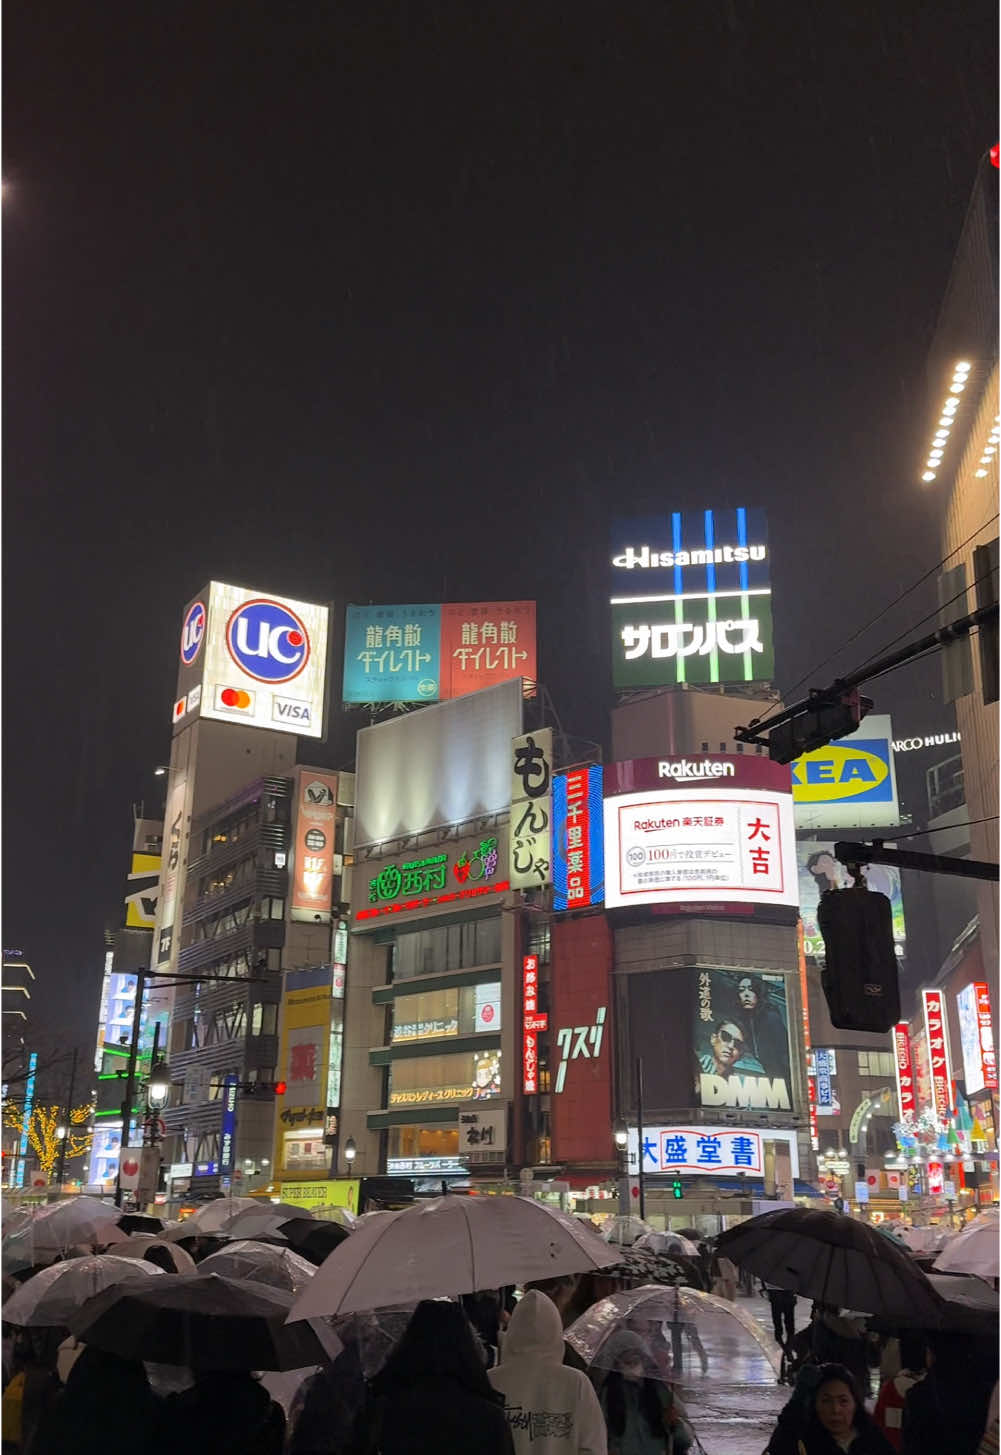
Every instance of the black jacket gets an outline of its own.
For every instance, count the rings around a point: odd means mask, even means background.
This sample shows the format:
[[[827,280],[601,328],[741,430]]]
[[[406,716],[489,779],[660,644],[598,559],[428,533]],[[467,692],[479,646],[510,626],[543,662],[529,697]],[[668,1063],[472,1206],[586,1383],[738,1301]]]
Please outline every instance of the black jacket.
[[[991,1389],[976,1377],[978,1371],[971,1367],[965,1383],[956,1378],[945,1380],[935,1366],[907,1392],[903,1416],[901,1452],[906,1455],[976,1455],[986,1423]]]
[[[247,1373],[215,1373],[164,1402],[159,1449],[166,1455],[243,1455],[282,1455],[285,1438],[285,1419],[282,1407],[272,1400],[267,1390]]]
[[[490,1455],[514,1455],[514,1447],[503,1404],[474,1394],[453,1380],[442,1376],[425,1376],[419,1384],[395,1385],[383,1391],[367,1418],[368,1429],[355,1448],[385,1455]]]
[[[803,1427],[798,1429],[789,1422],[783,1428],[777,1427],[768,1446],[767,1455],[826,1455],[844,1455],[843,1451],[830,1434],[814,1418]],[[867,1414],[859,1410],[857,1438],[850,1447],[849,1455],[894,1455],[893,1447]]]

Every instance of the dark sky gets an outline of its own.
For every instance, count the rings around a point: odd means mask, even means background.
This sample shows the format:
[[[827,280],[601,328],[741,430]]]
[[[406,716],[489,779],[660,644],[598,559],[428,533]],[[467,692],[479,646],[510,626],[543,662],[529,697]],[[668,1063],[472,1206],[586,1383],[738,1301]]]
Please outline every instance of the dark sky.
[[[764,0],[378,3],[84,7],[42,0],[5,9],[4,252],[5,713],[4,943],[24,946],[47,987],[42,1016],[90,1040],[96,1019],[104,925],[119,915],[134,799],[156,800],[151,768],[167,756],[181,603],[211,576],[315,600],[539,599],[542,673],[569,731],[604,738],[610,701],[603,550],[610,513],[760,503],[771,515],[779,687],[789,687],[936,560],[939,499],[915,484],[926,428],[923,362],[979,159],[997,137],[995,5],[983,0],[950,7],[927,0]],[[882,680],[877,697],[916,730],[939,725],[938,673],[925,667]],[[930,608],[915,595],[835,661],[846,669]],[[326,757],[345,762],[349,733],[336,720]]]

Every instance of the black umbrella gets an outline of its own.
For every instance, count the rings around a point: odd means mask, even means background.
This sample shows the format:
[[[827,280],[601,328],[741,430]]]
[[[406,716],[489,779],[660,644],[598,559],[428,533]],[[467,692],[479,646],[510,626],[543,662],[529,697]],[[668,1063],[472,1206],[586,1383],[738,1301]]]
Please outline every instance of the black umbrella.
[[[915,1314],[903,1315],[893,1320],[883,1319],[869,1320],[869,1327],[877,1332],[892,1333],[908,1329],[920,1329],[926,1332],[956,1333],[976,1335],[996,1339],[999,1314],[999,1296],[997,1291],[978,1278],[960,1275],[932,1273],[929,1282],[942,1301],[935,1323],[928,1323]]]
[[[109,1288],[85,1302],[72,1321],[72,1331],[82,1341],[124,1358],[214,1370],[276,1370],[301,1368],[326,1362],[328,1355],[309,1322],[285,1323],[293,1302],[293,1294],[269,1286],[208,1274],[199,1276],[166,1274],[149,1280],[149,1289]]]
[[[347,1229],[338,1223],[305,1217],[297,1217],[280,1224],[278,1231],[294,1251],[319,1266],[331,1252],[351,1235]]]
[[[121,1231],[130,1235],[136,1233],[150,1233],[157,1234],[163,1231],[164,1223],[162,1219],[149,1215],[134,1213],[130,1213],[122,1216],[118,1224]]]
[[[866,1223],[832,1211],[791,1207],[756,1216],[719,1235],[716,1245],[718,1252],[766,1282],[829,1305],[879,1315],[888,1319],[912,1315],[933,1328],[941,1310],[941,1298],[909,1255]]]

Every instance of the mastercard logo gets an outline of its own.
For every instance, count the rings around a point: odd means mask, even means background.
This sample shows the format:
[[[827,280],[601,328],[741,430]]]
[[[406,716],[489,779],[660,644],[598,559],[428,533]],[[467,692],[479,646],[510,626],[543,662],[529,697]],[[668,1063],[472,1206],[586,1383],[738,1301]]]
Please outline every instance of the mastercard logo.
[[[253,713],[256,693],[241,688],[227,687],[218,687],[216,693],[216,707],[230,712],[239,713],[247,712]]]

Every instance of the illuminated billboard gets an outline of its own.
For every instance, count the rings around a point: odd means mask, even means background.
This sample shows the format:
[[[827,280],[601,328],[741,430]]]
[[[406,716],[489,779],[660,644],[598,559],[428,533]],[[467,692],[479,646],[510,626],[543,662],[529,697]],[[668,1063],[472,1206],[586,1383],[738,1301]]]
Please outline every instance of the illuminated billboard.
[[[963,988],[956,997],[964,1071],[966,1096],[971,1097],[985,1090],[998,1090],[996,1055],[994,1044],[989,989],[986,982],[974,982]]]
[[[323,737],[324,701],[328,648],[328,607],[212,581],[185,609],[180,634],[178,684],[172,715],[175,733],[199,718],[243,724],[315,738]]]
[[[698,1105],[705,1107],[734,1107],[791,1109],[790,1043],[786,985],[783,975],[754,972],[699,970],[693,1021],[693,1045]]]
[[[508,829],[504,825],[496,830],[406,853],[386,860],[375,860],[355,865],[353,883],[355,921],[362,923],[403,916],[409,917],[428,909],[453,906],[506,893],[510,888],[507,855]]]
[[[848,888],[852,882],[845,866],[835,859],[833,842],[799,840],[796,846],[799,886],[799,903],[804,935],[804,953],[809,957],[822,958],[825,952],[817,917],[820,895],[829,888]],[[894,943],[898,959],[905,955],[906,935],[900,873],[895,866],[867,865],[861,870],[870,890],[882,893],[890,900]]]
[[[736,509],[681,512],[615,521],[611,558],[613,686],[621,690],[669,685],[767,682],[775,675],[767,521],[763,509]]]
[[[805,755],[790,764],[796,829],[885,827],[898,825],[900,817],[895,774],[891,717],[887,715],[869,715],[857,732]]]
[[[524,679],[528,695],[533,695],[537,672],[536,603],[532,601],[402,605],[352,605],[347,608],[342,700],[346,703],[430,703],[451,700],[510,680]]]
[[[798,905],[794,827],[788,768],[758,757],[721,754],[634,760],[610,765],[605,771],[604,817],[606,906],[615,907],[695,901],[788,906]]]
[[[290,892],[290,918],[295,921],[330,923],[332,911],[336,817],[337,775],[299,766],[296,773],[293,843]]]
[[[590,907],[604,902],[604,849],[602,803],[603,789],[603,770],[599,764],[553,776],[553,909],[557,912]]]
[[[616,1006],[617,1015],[627,1018],[619,1032],[631,1049],[628,1066],[618,1069],[620,1099],[629,1100],[632,1058],[643,1058],[645,1104],[650,1109],[686,1109],[708,1113],[711,1118],[726,1121],[730,1112],[767,1112],[801,1115],[809,1110],[800,1100],[796,1069],[802,1054],[797,1022],[790,1023],[792,987],[788,976],[774,971],[722,969],[709,965],[656,969],[624,976],[624,1003]]]

